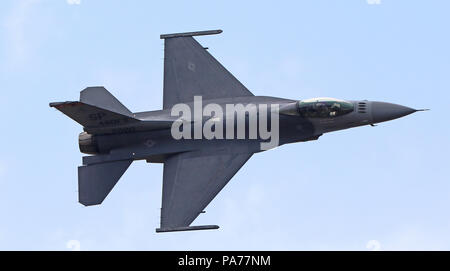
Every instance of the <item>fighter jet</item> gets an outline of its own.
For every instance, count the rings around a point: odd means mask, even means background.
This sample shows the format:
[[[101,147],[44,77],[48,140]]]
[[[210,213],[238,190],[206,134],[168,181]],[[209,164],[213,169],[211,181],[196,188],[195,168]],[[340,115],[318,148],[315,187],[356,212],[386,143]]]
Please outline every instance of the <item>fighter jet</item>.
[[[86,206],[101,204],[133,161],[145,160],[149,163],[163,163],[163,184],[160,226],[155,232],[164,232],[211,229],[219,229],[217,225],[191,226],[193,222],[252,155],[284,144],[316,140],[325,133],[397,119],[420,110],[385,102],[361,100],[346,100],[330,98],[316,98],[296,100],[264,96],[255,96],[212,56],[193,36],[220,34],[221,30],[203,31],[160,35],[164,42],[163,109],[144,112],[132,112],[103,87],[89,87],[81,91],[79,101],[55,102],[50,105],[82,125],[84,130],[79,136],[79,150],[86,155],[82,159],[82,166],[78,166],[78,184],[79,202]]]

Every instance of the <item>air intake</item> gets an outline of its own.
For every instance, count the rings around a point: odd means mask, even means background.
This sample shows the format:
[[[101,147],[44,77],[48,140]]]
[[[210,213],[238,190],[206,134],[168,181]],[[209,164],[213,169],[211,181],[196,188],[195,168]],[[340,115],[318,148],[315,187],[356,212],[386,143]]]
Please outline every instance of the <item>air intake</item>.
[[[358,113],[367,113],[367,106],[365,102],[359,102],[358,105]]]

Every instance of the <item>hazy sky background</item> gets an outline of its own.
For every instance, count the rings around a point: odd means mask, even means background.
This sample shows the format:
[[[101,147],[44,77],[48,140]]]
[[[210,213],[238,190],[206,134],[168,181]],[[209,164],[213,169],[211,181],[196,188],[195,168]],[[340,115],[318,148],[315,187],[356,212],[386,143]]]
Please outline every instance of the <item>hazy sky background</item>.
[[[450,182],[449,171],[450,35],[450,1],[392,0],[370,1],[364,0],[274,1],[146,1],[77,0],[13,0],[0,2],[0,114],[1,118],[0,195],[0,250],[66,250],[80,245],[81,250],[103,249],[110,250],[313,250],[332,249],[343,250],[450,249]],[[159,34],[219,28],[225,30],[221,35],[202,37],[197,39],[254,94],[299,99],[321,96],[388,101],[416,108],[431,108],[431,111],[418,113],[374,127],[362,127],[323,135],[319,141],[286,145],[270,151],[254,155],[193,224],[220,224],[221,230],[157,234],[162,184],[162,164],[133,163],[101,206],[84,207],[77,202],[77,167],[82,163],[76,140],[82,127],[47,104],[53,101],[77,100],[81,90],[88,86],[103,85],[132,111],[156,110],[162,108],[163,44]]]

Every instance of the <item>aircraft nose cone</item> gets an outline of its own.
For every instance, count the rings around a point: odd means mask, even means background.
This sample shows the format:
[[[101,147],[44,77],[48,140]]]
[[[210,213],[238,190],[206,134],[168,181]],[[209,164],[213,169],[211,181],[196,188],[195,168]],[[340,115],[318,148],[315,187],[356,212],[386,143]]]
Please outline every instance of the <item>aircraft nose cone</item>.
[[[371,109],[372,113],[373,123],[377,123],[391,120],[402,117],[408,115],[417,111],[417,110],[405,106],[384,102],[372,102],[371,105]]]

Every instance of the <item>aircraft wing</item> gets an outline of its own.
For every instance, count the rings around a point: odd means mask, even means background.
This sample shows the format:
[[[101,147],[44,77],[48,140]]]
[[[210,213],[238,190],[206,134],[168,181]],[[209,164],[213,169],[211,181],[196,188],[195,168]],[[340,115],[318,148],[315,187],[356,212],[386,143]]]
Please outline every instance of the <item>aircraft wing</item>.
[[[227,149],[221,152],[207,153],[203,151],[187,152],[175,155],[167,159],[164,164],[163,179],[163,189],[161,215],[161,225],[157,232],[178,231],[206,229],[216,229],[219,227],[214,225],[200,226],[189,226],[245,163],[251,157],[252,153],[247,153],[231,154]]]
[[[192,102],[194,96],[202,96],[202,100],[221,98],[225,98],[243,96],[253,96],[253,94],[228,71],[203,47],[191,36],[217,34],[223,32],[220,30],[207,31],[161,35],[161,39],[165,39],[164,52],[164,85],[163,108],[166,109],[177,103],[185,103]]]

